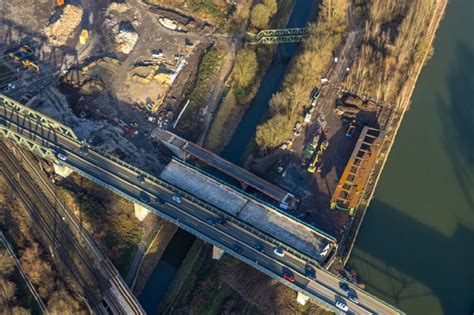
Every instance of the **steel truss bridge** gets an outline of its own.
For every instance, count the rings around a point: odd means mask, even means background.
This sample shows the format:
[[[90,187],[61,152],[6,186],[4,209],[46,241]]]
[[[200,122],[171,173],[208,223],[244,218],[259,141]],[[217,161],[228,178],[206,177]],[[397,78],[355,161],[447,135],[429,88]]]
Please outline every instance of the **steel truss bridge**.
[[[290,43],[294,43],[301,42],[309,36],[309,32],[307,28],[292,28],[288,29],[279,29],[263,30],[258,33],[255,38],[255,43],[260,44],[271,44]]]
[[[343,313],[334,306],[336,301],[344,300],[354,314],[401,314],[399,310],[353,285],[349,285],[358,296],[360,303],[356,304],[342,297],[347,294],[340,289],[339,284],[343,280],[325,270],[316,259],[286,243],[262,231],[221,209],[173,185],[139,169],[107,153],[91,147],[86,157],[80,150],[85,144],[77,138],[72,129],[42,114],[20,104],[0,94],[0,135],[25,147],[29,150],[55,163],[66,167],[140,206],[150,211],[242,261],[327,308],[337,313]],[[210,225],[205,221],[210,218],[224,218],[227,222],[226,226]],[[287,253],[282,257],[276,256],[273,252],[274,247],[281,247]],[[306,266],[312,266],[316,271],[316,278],[306,274]],[[282,275],[289,272],[295,276],[294,282],[284,279]],[[60,160],[55,156],[59,152],[67,155],[66,161]],[[140,197],[144,194],[151,196],[150,202],[144,202]],[[181,203],[172,201],[175,194],[183,198]],[[263,250],[256,249],[255,244],[260,244],[264,246]],[[326,242],[335,242],[335,239],[326,238]],[[138,180],[137,176],[142,176],[145,180]]]

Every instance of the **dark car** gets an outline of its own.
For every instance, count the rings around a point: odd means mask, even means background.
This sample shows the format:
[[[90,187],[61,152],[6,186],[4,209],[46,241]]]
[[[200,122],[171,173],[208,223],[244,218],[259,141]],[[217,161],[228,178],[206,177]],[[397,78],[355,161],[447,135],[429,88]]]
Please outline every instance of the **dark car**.
[[[350,289],[347,283],[343,282],[339,282],[341,283],[339,285],[342,290],[348,293],[349,291],[350,293]]]
[[[243,253],[243,249],[239,246],[235,246],[233,249],[235,252],[241,255]]]
[[[164,199],[157,196],[156,198],[156,202],[161,205],[164,205],[166,202]]]
[[[348,299],[353,302],[357,304],[359,303],[358,297],[357,296],[355,292],[353,291],[352,291],[348,293]]]
[[[227,222],[224,218],[220,217],[217,221],[217,223],[221,224],[222,225],[226,225],[227,223]]]
[[[306,266],[305,269],[305,275],[309,277],[314,279],[316,278],[316,274],[315,269],[309,266]]]
[[[206,222],[211,225],[214,226],[216,225],[216,221],[212,218],[208,218],[207,220],[206,218]]]
[[[137,179],[140,183],[144,183],[145,179],[143,175],[139,175],[138,177],[137,175]]]
[[[149,204],[150,202],[150,198],[149,196],[145,194],[141,194],[139,198],[141,202],[146,203],[144,204]]]
[[[85,146],[84,146],[80,148],[80,152],[84,155],[88,155],[89,151],[89,149]]]
[[[262,250],[263,252],[264,246],[262,244],[258,243],[257,242],[254,246],[255,249],[261,252]]]

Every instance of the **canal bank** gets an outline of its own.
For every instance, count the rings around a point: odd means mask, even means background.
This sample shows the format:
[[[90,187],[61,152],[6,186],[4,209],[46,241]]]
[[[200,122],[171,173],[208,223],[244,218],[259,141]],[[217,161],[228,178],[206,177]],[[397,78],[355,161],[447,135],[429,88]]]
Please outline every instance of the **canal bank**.
[[[261,82],[260,88],[247,109],[230,141],[220,155],[224,158],[233,163],[238,164],[244,156],[248,146],[253,146],[256,132],[256,128],[265,118],[268,112],[268,103],[273,94],[278,92],[283,81],[291,60],[298,50],[299,44],[295,43],[287,43],[278,46],[274,55],[273,60],[270,66],[267,70]],[[314,12],[314,7],[318,5],[319,1],[295,1],[295,3],[292,14],[285,28],[300,28],[305,27],[312,12]]]
[[[474,254],[471,249],[474,242],[474,180],[472,135],[474,135],[472,97],[474,89],[474,38],[471,33],[474,25],[471,17],[474,13],[474,3],[470,0],[457,0],[450,3],[434,44],[435,54],[420,76],[413,96],[411,110],[407,112],[377,189],[376,195],[368,210],[349,263],[358,271],[366,283],[368,291],[411,314],[471,314],[474,310]]]

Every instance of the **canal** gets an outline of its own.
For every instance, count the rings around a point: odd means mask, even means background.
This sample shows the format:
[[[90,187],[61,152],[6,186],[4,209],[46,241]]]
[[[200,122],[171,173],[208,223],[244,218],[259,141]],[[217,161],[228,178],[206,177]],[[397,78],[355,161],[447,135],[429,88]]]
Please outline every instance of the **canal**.
[[[239,163],[243,156],[248,146],[254,145],[256,131],[256,127],[265,119],[268,111],[268,103],[272,95],[279,90],[287,70],[289,62],[296,52],[298,48],[299,44],[284,44],[278,46],[271,64],[267,70],[256,95],[249,106],[231,140],[221,154],[222,157],[234,163]],[[287,28],[300,28],[305,27],[308,19],[317,1],[307,1],[297,0],[294,7],[292,14],[287,24]]]
[[[369,208],[349,264],[357,269],[366,283],[368,291],[385,300],[398,306],[409,314],[473,314],[474,310],[474,106],[473,98],[474,82],[474,0],[455,0],[450,2],[436,39],[434,56],[420,76],[412,101],[411,109],[406,115],[376,191],[375,197]]]
[[[268,102],[274,92],[278,91],[284,77],[289,62],[297,50],[298,44],[287,44],[283,45],[279,45],[275,54],[274,59],[270,66],[267,70],[256,96],[250,105],[248,110],[244,116],[234,136],[222,155],[224,157],[233,162],[238,162],[242,156],[245,150],[245,144],[249,143],[255,135],[256,126],[264,119],[268,109]],[[140,303],[148,314],[156,314],[159,304],[169,288],[181,264],[192,244],[195,237],[185,231],[180,229],[170,242],[161,259],[148,280],[139,298]],[[286,27],[304,27],[314,5],[313,1],[301,1],[296,1],[292,14]]]

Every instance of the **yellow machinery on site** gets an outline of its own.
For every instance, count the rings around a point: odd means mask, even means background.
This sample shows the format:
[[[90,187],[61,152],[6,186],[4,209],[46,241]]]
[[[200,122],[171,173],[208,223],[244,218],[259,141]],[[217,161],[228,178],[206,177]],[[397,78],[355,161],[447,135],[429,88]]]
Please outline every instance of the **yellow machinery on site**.
[[[33,69],[37,72],[41,72],[38,64],[36,63],[33,49],[29,46],[27,45],[23,45],[15,52],[10,54],[16,61],[20,62],[23,66],[28,67]]]
[[[318,140],[314,140],[312,145],[315,150],[312,156],[310,163],[309,162],[308,172],[312,173],[316,172],[316,170],[320,171],[321,163],[320,164],[320,159],[322,154],[326,149],[330,143],[326,140],[321,140],[321,138],[323,138],[318,136]],[[316,145],[314,142],[316,141]]]
[[[89,33],[87,29],[83,29],[81,32],[79,39],[80,44],[84,45],[86,44],[89,37]]]

